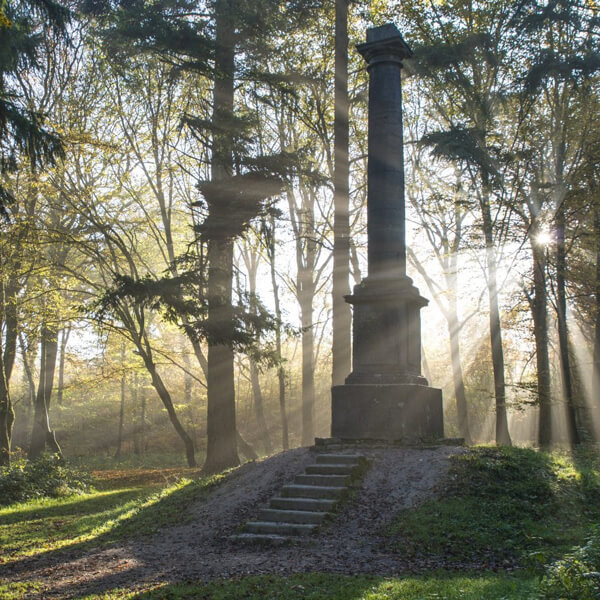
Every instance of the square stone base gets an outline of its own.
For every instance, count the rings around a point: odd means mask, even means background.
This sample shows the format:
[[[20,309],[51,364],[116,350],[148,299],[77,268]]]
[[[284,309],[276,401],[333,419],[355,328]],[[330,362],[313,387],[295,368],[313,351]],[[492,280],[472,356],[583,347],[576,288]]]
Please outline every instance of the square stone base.
[[[443,438],[443,411],[441,390],[422,385],[410,384],[346,384],[332,387],[332,436],[343,439],[369,439],[399,441],[403,441]]]

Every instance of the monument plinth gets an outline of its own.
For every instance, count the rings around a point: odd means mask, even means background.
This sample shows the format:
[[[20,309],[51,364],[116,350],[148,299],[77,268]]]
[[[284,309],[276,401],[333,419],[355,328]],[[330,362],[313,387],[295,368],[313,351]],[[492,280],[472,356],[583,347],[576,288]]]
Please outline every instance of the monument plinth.
[[[367,205],[368,233],[368,276],[345,298],[353,307],[353,368],[344,385],[332,387],[332,436],[344,439],[381,439],[394,440],[443,437],[443,418],[441,390],[429,387],[427,381],[421,374],[421,334],[420,311],[427,303],[406,273],[405,208],[401,78],[402,60],[413,55],[396,26],[389,24],[367,30],[367,42],[356,47],[368,64],[369,78],[368,191]]]

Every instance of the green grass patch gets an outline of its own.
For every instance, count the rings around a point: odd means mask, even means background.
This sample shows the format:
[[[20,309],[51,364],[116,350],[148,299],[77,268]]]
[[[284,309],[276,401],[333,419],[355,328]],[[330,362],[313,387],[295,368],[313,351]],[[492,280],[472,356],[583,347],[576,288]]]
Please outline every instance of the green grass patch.
[[[86,596],[84,600],[300,600],[498,600],[531,600],[536,589],[536,582],[532,577],[490,573],[480,574],[449,574],[434,572],[427,575],[390,578],[367,576],[349,576],[326,574],[302,574],[285,577],[268,575],[215,581],[209,583],[166,585],[149,590],[135,592],[130,590],[118,589],[108,592]]]
[[[42,587],[41,583],[35,582],[2,583],[0,579],[0,597],[3,600],[20,600],[25,597],[40,592]]]
[[[143,536],[153,533],[161,527],[184,523],[190,518],[189,506],[208,492],[209,488],[220,481],[223,477],[215,476],[192,481],[182,480],[163,488],[157,485],[101,491],[65,498],[49,498],[16,504],[0,510],[0,564],[16,561],[24,557],[38,555],[68,547],[108,543],[119,539]]]
[[[463,455],[452,457],[448,476],[439,498],[426,502],[415,509],[401,511],[387,532],[392,547],[405,555],[438,559],[444,563],[475,563],[484,567],[508,566],[517,562],[528,562],[530,556],[543,555],[543,562],[559,556],[584,539],[592,524],[600,522],[600,496],[599,459],[596,451],[587,449],[574,454],[537,452],[531,449],[500,447],[478,447]]]

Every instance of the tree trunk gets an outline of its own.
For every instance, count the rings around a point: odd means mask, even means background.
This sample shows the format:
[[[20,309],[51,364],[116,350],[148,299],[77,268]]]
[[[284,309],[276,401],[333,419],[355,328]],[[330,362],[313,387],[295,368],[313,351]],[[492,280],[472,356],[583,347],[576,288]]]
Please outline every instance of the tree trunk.
[[[459,322],[456,297],[457,287],[457,251],[452,251],[449,257],[443,256],[441,262],[444,272],[444,277],[446,282],[448,301],[445,306],[439,290],[435,285],[434,281],[412,251],[408,248],[408,254],[412,262],[418,271],[423,277],[438,306],[444,315],[448,327],[453,380],[457,413],[458,429],[466,444],[472,443],[468,419],[468,412],[461,358],[459,335],[461,326]],[[426,372],[426,378],[431,381],[430,375]],[[421,350],[423,358],[425,353]]]
[[[552,436],[551,385],[548,346],[547,308],[546,269],[546,249],[536,241],[537,227],[532,224],[531,241],[533,264],[534,286],[534,297],[531,301],[536,351],[537,381],[537,388],[539,407],[538,443],[540,447],[545,448],[551,444]]]
[[[232,346],[209,339],[208,344],[207,409],[207,455],[203,470],[207,473],[215,473],[240,464],[237,452],[235,392],[234,379],[234,356]],[[231,240],[220,243],[212,239],[209,243],[209,319],[215,329],[227,336],[231,328],[232,318],[231,298],[232,294],[232,278],[233,244]]]
[[[207,453],[203,471],[207,473],[218,472],[239,464],[237,449],[235,403],[234,368],[234,354],[231,346],[209,339],[207,365]],[[230,1],[218,0],[215,5],[216,46],[215,51],[215,77],[213,93],[213,143],[211,165],[213,182],[217,182],[231,176],[233,167],[231,122],[234,102],[234,42],[233,7]],[[213,237],[208,240],[208,322],[225,334],[231,332],[232,318],[233,243],[231,239],[217,239]],[[211,216],[216,217],[220,207],[215,205],[209,205]],[[231,215],[221,214],[219,218],[228,219]]]
[[[272,447],[264,412],[264,406],[263,397],[260,385],[259,374],[258,368],[252,359],[250,359],[250,375],[254,401],[255,418],[258,426],[266,455],[272,454]]]
[[[8,466],[10,463],[10,456],[12,429],[14,422],[14,412],[10,396],[9,387],[9,381],[6,375],[4,365],[0,365],[0,466]]]
[[[191,407],[192,403],[193,379],[189,372],[191,368],[189,355],[186,352],[184,347],[183,349],[183,360],[186,371],[184,373],[184,401],[187,406]]]
[[[16,288],[0,282],[0,343],[0,364],[0,466],[8,466],[10,462],[11,443],[14,420],[14,412],[9,387],[16,354],[17,332],[18,319],[17,321]]]
[[[256,460],[259,458],[253,447],[246,441],[238,431],[237,434],[237,444],[241,453],[249,460]]]
[[[481,206],[483,230],[485,240],[486,252],[487,280],[490,313],[489,315],[492,359],[496,409],[496,425],[495,430],[496,444],[511,445],[511,439],[509,434],[506,404],[506,393],[500,312],[498,300],[497,275],[497,268],[495,250],[493,238],[493,224],[487,187],[484,182],[481,198]]]
[[[146,391],[143,385],[140,391],[141,396],[140,417],[140,450],[141,454],[145,454],[146,450]]]
[[[600,415],[600,205],[596,204],[594,211],[594,238],[596,242],[595,304],[595,319],[594,336],[593,359],[593,372],[592,399],[590,409],[596,411],[596,415]],[[600,437],[600,432],[593,427],[594,441],[598,442]]]
[[[171,396],[157,370],[148,345],[144,348],[138,343],[138,349],[147,370],[151,377],[152,384],[167,411],[170,420],[180,438],[184,445],[188,467],[196,467],[194,447],[192,439],[187,433],[179,420],[174,407]]]
[[[71,326],[62,329],[61,336],[59,362],[58,384],[57,393],[57,403],[62,406],[63,403],[64,376],[65,368],[65,359],[66,349],[71,330]]]
[[[282,317],[279,296],[279,288],[277,283],[275,259],[275,221],[273,216],[271,216],[270,225],[267,238],[267,250],[269,258],[271,279],[277,324],[275,333],[276,339],[276,350],[279,363],[277,371],[278,378],[279,396],[280,415],[282,428],[282,446],[284,450],[289,449],[289,438],[285,391],[285,371],[282,362],[282,351],[281,328]]]
[[[312,280],[312,274],[305,267],[299,274],[299,298],[301,317],[302,335],[301,333],[302,354],[302,445],[306,446],[314,444],[314,348],[313,309],[314,287]]]
[[[28,415],[33,408],[35,403],[35,384],[33,374],[33,368],[28,359],[28,350],[21,332],[19,335],[19,343],[21,350],[22,359],[23,363],[24,377],[27,387],[27,402],[28,406],[27,409]],[[33,355],[32,362],[35,362],[35,355]]]
[[[260,383],[259,370],[254,360],[250,356],[250,378],[253,396],[253,403],[256,422],[266,455],[272,454],[272,447],[269,432],[264,412],[264,403]],[[248,286],[250,294],[250,308],[252,312],[256,314],[257,310],[256,302],[257,286],[258,252],[256,248],[250,248],[246,245],[243,251],[244,260],[248,276]]]
[[[123,371],[121,376],[120,389],[120,405],[119,420],[115,458],[120,458],[122,447],[122,441],[124,421],[125,399],[125,394],[126,378],[124,370]],[[121,344],[121,368],[124,369],[125,358],[125,345]]]
[[[565,281],[566,269],[565,223],[564,202],[561,197],[556,210],[556,277],[557,313],[561,378],[563,390],[563,397],[566,403],[567,413],[567,424],[568,440],[571,445],[579,444],[580,440],[576,420],[576,413],[571,374],[566,306],[566,285]]]
[[[349,110],[347,76],[348,62],[348,0],[335,0],[335,100],[334,139],[334,222],[332,300],[332,385],[341,385],[351,370],[351,306],[344,300],[344,296],[349,294],[350,260],[349,187],[349,127],[348,122]]]
[[[455,289],[451,292],[451,300],[449,304],[448,316],[447,321],[449,336],[454,389],[457,411],[458,426],[460,434],[468,445],[472,444],[472,440],[469,427],[467,403],[461,359],[459,336],[460,328],[457,311]]]
[[[58,347],[58,338],[56,329],[44,323],[41,328],[40,339],[41,343],[40,362],[40,371],[38,388],[35,403],[34,419],[30,446],[28,456],[29,460],[34,460],[39,458],[48,446],[55,453],[61,455],[61,451],[56,441],[54,433],[50,428],[49,409],[54,380]]]

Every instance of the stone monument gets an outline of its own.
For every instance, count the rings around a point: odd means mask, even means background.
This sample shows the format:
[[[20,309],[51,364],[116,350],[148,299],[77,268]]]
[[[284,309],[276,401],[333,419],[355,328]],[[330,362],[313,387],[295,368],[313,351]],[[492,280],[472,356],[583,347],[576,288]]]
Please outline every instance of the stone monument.
[[[411,440],[443,438],[443,415],[441,390],[430,387],[421,373],[421,334],[420,311],[427,303],[406,273],[405,209],[401,77],[402,61],[413,54],[394,24],[367,29],[367,41],[356,48],[368,63],[369,81],[368,146],[368,276],[345,298],[353,307],[353,369],[344,384],[332,387],[332,436],[345,439]]]

